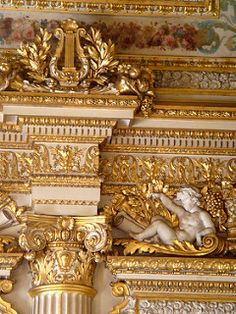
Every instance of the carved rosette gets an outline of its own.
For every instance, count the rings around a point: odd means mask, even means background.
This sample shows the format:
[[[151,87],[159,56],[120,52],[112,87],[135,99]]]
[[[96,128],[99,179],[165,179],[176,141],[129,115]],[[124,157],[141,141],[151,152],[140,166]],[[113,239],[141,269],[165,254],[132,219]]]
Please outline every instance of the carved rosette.
[[[102,261],[104,254],[111,248],[111,240],[110,229],[106,222],[105,217],[101,216],[97,217],[69,217],[39,216],[30,214],[23,217],[25,224],[25,228],[23,229],[19,239],[20,246],[26,251],[25,258],[29,261],[33,277],[33,286],[56,284],[66,284],[83,285],[92,287],[93,281],[93,275],[95,268],[96,262]]]

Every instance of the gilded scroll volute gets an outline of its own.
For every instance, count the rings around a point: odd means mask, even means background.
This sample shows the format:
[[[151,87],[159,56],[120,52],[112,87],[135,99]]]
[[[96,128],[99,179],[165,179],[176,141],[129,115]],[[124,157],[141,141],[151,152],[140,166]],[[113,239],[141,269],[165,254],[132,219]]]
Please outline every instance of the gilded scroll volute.
[[[25,252],[25,257],[29,262],[33,277],[33,282],[34,286],[52,284],[66,283],[81,284],[92,287],[94,270],[96,266],[96,262],[102,261],[105,255],[111,248],[111,232],[109,227],[106,223],[104,218],[103,223],[97,222],[95,217],[93,222],[82,222],[78,219],[74,217],[59,217],[47,216],[27,215],[23,217],[25,223],[25,227],[22,231],[19,240],[20,245]]]

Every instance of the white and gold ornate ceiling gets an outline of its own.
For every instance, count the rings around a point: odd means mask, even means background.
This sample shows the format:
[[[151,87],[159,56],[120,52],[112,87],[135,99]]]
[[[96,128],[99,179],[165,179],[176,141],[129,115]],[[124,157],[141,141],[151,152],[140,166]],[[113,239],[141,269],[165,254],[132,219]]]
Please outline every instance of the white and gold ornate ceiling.
[[[228,107],[228,115],[232,115],[230,107],[234,106],[236,82],[235,65],[236,37],[236,4],[234,0],[188,1],[183,2],[158,0],[154,3],[153,1],[123,1],[118,3],[112,0],[104,4],[102,0],[84,1],[61,1],[60,3],[52,1],[21,1],[1,1],[0,30],[0,41],[1,55],[5,57],[6,53],[13,53],[22,41],[31,41],[40,27],[45,27],[50,31],[55,30],[65,18],[75,19],[79,24],[87,29],[92,26],[100,30],[105,41],[109,38],[115,43],[118,58],[133,63],[141,63],[153,70],[155,80],[154,85],[159,97],[159,108],[173,108],[173,103],[178,106],[181,104],[185,106],[190,105],[208,107]]]

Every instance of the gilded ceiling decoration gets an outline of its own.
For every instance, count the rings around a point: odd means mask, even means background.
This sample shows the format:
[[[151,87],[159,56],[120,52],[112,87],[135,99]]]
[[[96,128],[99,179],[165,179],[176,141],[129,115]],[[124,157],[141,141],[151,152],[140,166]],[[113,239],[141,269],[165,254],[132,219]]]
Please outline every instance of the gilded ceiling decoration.
[[[66,314],[90,314],[91,302],[96,293],[93,285],[96,263],[104,261],[113,276],[112,293],[123,299],[109,314],[133,313],[147,314],[165,310],[167,314],[195,310],[215,313],[235,310],[236,200],[236,155],[234,122],[236,118],[235,101],[236,90],[235,59],[236,6],[234,0],[143,1],[133,0],[119,3],[110,0],[105,5],[101,0],[85,1],[31,1],[19,2],[6,0],[0,3],[0,101],[2,112],[0,132],[0,290],[4,293],[10,292],[15,278],[10,278],[10,270],[18,266],[23,257],[28,261],[32,278],[32,288],[29,293],[33,300],[33,309],[42,309],[47,314],[52,310],[56,313],[58,303]],[[16,313],[12,306],[0,298],[0,313]],[[15,237],[2,234],[7,231],[14,233]]]
[[[20,47],[17,51],[18,55],[14,61],[9,60],[0,64],[0,74],[1,72],[0,87],[0,91],[39,92],[57,93],[60,92],[70,92],[84,94],[114,94],[137,95],[141,102],[140,109],[146,117],[151,112],[154,93],[152,90],[153,84],[153,79],[151,71],[142,67],[135,67],[128,64],[119,64],[119,60],[115,60],[115,46],[109,39],[107,43],[103,41],[100,31],[96,30],[91,27],[89,32],[84,28],[79,26],[76,21],[71,19],[65,21],[52,33],[45,29],[40,28],[39,33],[35,36],[34,40],[28,43],[22,43]],[[50,41],[53,35],[56,41],[55,48]]]
[[[198,8],[198,15],[205,4],[210,11],[219,8],[219,18],[211,19],[204,13],[204,19],[196,15],[191,16],[194,11],[192,6],[187,5],[188,10],[173,9],[173,4],[168,2],[167,11],[171,9],[177,14],[186,13],[186,17],[180,20],[175,17],[169,17],[166,11],[164,16],[154,18],[155,12],[147,18],[141,17],[141,12],[136,12],[133,17],[124,16],[128,11],[113,10],[117,13],[117,17],[93,14],[89,15],[84,14],[66,13],[66,17],[74,20],[89,33],[91,27],[101,32],[102,41],[108,43],[108,38],[115,44],[116,60],[120,60],[120,64],[131,64],[135,67],[142,65],[153,70],[154,87],[162,100],[162,95],[178,94],[181,99],[185,94],[189,100],[193,94],[199,94],[199,90],[209,99],[208,95],[225,96],[226,91],[228,96],[235,96],[235,64],[234,60],[235,42],[235,3],[231,0],[222,0],[218,3],[193,2]],[[50,34],[61,27],[61,23],[65,18],[65,13],[61,13],[59,8],[55,8],[55,12],[45,12],[43,20],[37,12],[30,12],[30,16],[23,11],[7,10],[7,5],[0,19],[0,36],[1,60],[6,54],[7,49],[19,48],[21,41],[33,41],[40,28],[47,29]],[[140,92],[138,84],[133,82],[131,89],[136,94]],[[7,58],[16,53],[11,49]],[[7,74],[8,68],[3,66],[2,71]],[[144,104],[144,110],[148,111],[149,104]],[[6,82],[2,82],[2,89]],[[163,11],[165,5],[162,3]],[[160,11],[156,10],[158,16]]]
[[[127,55],[167,55],[209,57],[234,57],[235,11],[235,3],[231,0],[221,0],[221,8],[220,19],[193,18],[188,16],[183,19],[166,17],[160,17],[156,18],[152,15],[147,18],[143,18],[138,15],[131,17],[125,17],[121,14],[115,18],[101,15],[97,16],[96,15],[88,16],[81,14],[44,13],[43,19],[38,13],[32,12],[29,14],[22,11],[2,11],[2,15],[0,21],[1,31],[1,37],[0,48],[17,48],[23,40],[32,41],[40,27],[47,28],[49,32],[53,32],[56,28],[60,27],[62,21],[66,18],[76,19],[77,23],[88,30],[91,26],[101,31],[105,42],[109,37],[116,46],[117,53]]]

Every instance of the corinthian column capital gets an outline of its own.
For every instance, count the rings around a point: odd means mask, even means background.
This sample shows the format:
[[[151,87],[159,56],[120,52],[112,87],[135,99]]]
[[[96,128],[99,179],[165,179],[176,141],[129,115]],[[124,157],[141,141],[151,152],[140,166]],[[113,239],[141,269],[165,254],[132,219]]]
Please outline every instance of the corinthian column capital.
[[[101,261],[105,253],[110,249],[111,245],[110,227],[106,222],[106,218],[102,216],[90,217],[70,217],[66,216],[62,217],[27,214],[22,219],[25,225],[19,238],[19,242],[22,249],[26,251],[25,258],[30,262],[30,266],[33,274],[33,285],[36,286],[42,285],[67,283],[74,284],[82,284],[88,286],[92,286],[92,281],[95,262]]]
[[[33,278],[33,288],[29,291],[34,300],[34,306],[39,309],[43,302],[44,309],[49,309],[45,313],[54,313],[52,310],[54,302],[58,307],[58,298],[62,298],[61,302],[66,310],[59,312],[55,304],[55,313],[80,313],[79,310],[79,304],[83,304],[84,308],[81,313],[90,313],[91,309],[91,304],[90,299],[95,296],[96,292],[92,287],[94,271],[96,266],[96,262],[102,261],[104,256],[111,246],[111,239],[110,228],[104,216],[78,217],[73,217],[65,216],[61,217],[30,214],[26,214],[21,218],[25,225],[19,238],[19,242],[22,249],[26,251],[25,257],[29,262]],[[74,310],[70,308],[69,303],[72,307],[73,302]],[[38,309],[33,313],[41,313]],[[88,298],[88,300],[81,300],[81,298]],[[51,295],[55,296],[54,300]]]

